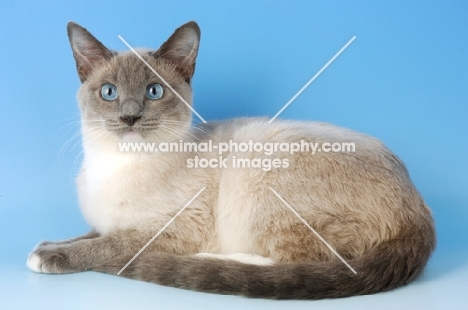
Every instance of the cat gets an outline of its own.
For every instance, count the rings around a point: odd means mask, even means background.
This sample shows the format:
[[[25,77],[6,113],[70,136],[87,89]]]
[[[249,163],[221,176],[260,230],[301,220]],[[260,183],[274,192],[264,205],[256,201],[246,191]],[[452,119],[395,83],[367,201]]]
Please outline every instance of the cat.
[[[310,299],[333,298],[382,292],[407,284],[421,274],[435,246],[435,230],[431,212],[412,183],[404,164],[378,140],[366,135],[325,123],[276,120],[270,123],[264,118],[244,118],[192,125],[192,82],[200,40],[200,27],[193,21],[180,26],[158,50],[137,49],[141,59],[131,51],[117,53],[107,48],[84,28],[73,22],[68,23],[67,30],[81,85],[77,94],[81,115],[84,160],[77,181],[80,208],[92,230],[83,236],[59,242],[41,242],[28,257],[27,266],[34,272],[60,274],[92,270],[175,287],[215,293],[279,299]],[[237,157],[252,160],[278,159],[280,164],[269,169],[255,168],[237,168],[231,165],[204,168],[188,167],[187,163],[196,156],[205,160],[218,158],[219,150],[176,152],[123,152],[118,146],[127,142],[141,143],[190,142],[205,143],[211,140],[213,144],[229,143],[315,143],[319,144],[349,142],[355,143],[355,152],[275,152],[271,154],[233,149],[221,155],[232,165]],[[310,229],[314,229],[331,247],[326,246]],[[142,59],[164,79],[159,78]],[[297,216],[286,204],[297,211]],[[166,226],[156,238],[151,239]]]

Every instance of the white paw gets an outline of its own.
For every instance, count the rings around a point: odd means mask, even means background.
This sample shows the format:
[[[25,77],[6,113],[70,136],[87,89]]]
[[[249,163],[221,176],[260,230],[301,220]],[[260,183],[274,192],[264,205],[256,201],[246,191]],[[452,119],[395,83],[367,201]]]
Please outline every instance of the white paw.
[[[240,262],[246,264],[261,265],[265,265],[265,266],[274,264],[273,260],[269,258],[256,255],[241,253],[222,254],[204,253],[197,253],[196,256],[201,257],[218,259],[225,260],[232,260]]]
[[[42,273],[44,272],[42,269],[42,262],[40,256],[33,252],[29,255],[27,262],[27,267],[31,270],[38,273]]]
[[[77,269],[70,265],[68,249],[64,247],[53,245],[39,245],[30,253],[26,264],[28,268],[32,271],[40,273],[49,273],[58,274],[69,273],[73,272],[82,271]]]

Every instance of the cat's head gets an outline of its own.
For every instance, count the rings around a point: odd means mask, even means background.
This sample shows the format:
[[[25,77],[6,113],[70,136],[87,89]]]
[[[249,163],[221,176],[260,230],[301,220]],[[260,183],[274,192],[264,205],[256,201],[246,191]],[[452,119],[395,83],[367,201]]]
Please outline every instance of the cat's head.
[[[200,37],[200,30],[196,22],[189,22],[179,27],[169,39],[156,51],[136,49],[140,57],[131,51],[118,53],[107,48],[84,28],[70,21],[67,30],[81,84],[78,97],[82,117],[83,135],[104,136],[117,140],[160,142],[179,138],[191,124],[191,111],[187,104],[191,105],[192,95],[190,83],[194,72]],[[180,99],[179,94],[185,101]]]

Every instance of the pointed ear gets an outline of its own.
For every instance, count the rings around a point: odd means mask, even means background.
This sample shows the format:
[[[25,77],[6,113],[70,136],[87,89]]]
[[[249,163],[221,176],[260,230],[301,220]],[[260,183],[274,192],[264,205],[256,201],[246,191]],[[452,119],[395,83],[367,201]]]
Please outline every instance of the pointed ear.
[[[160,49],[153,53],[153,56],[157,58],[161,57],[166,59],[175,64],[178,72],[181,73],[184,78],[189,83],[195,71],[195,64],[198,51],[201,33],[200,34],[200,29],[197,23],[192,21],[183,25],[177,29],[175,31],[171,36],[160,48]]]
[[[115,53],[108,49],[84,28],[73,22],[68,22],[67,29],[69,39],[75,60],[78,73],[81,82],[84,83],[95,67],[100,63],[113,57]]]

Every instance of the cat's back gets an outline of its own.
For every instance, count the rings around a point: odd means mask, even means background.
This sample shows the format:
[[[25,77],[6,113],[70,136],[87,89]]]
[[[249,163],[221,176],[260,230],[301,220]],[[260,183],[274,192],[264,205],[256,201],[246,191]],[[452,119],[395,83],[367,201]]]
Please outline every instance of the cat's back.
[[[231,140],[239,143],[252,141],[252,143],[290,143],[295,142],[302,143],[318,143],[317,147],[325,145],[325,150],[332,147],[334,143],[336,150],[338,147],[336,143],[347,143],[354,144],[354,150],[382,152],[389,152],[380,140],[365,134],[346,128],[323,122],[287,120],[277,119],[270,123],[268,118],[264,117],[246,117],[221,121],[217,121],[201,124],[195,126],[194,134],[203,136],[202,140],[208,139],[214,142],[227,142]]]
[[[221,152],[215,153],[232,160],[233,157],[250,161],[255,158],[262,160],[277,158],[289,164],[281,166],[286,169],[281,174],[294,174],[298,169],[315,174],[320,172],[330,174],[334,178],[342,180],[349,174],[362,175],[363,171],[377,175],[373,178],[383,179],[397,179],[411,187],[411,182],[405,166],[402,161],[379,140],[370,136],[349,129],[326,123],[277,119],[268,124],[268,118],[239,118],[230,120],[215,122],[199,125],[198,134],[202,133],[204,139],[211,140],[213,145],[223,144],[226,148]],[[265,176],[261,170],[256,173],[249,172],[250,176],[257,174],[262,180]],[[361,183],[370,182],[365,176]],[[274,178],[278,177],[276,172]]]

